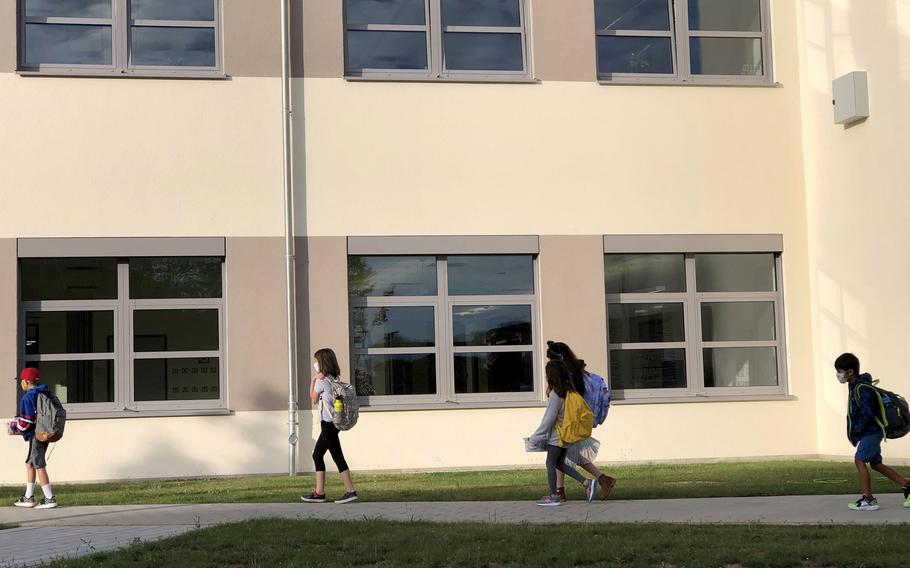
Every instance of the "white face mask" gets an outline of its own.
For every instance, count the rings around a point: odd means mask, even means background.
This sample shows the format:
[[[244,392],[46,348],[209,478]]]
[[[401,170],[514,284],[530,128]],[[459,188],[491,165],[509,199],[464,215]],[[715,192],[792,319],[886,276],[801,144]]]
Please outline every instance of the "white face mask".
[[[848,380],[845,375],[845,372],[841,371],[836,373],[837,381],[838,379],[839,383],[844,384],[848,382]]]
[[[314,362],[313,365],[314,370],[318,373],[320,370],[319,364],[318,362]]]

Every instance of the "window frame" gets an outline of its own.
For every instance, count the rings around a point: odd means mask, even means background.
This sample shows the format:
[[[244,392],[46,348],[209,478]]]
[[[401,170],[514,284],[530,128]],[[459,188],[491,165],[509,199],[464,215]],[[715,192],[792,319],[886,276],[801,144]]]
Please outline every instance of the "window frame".
[[[631,73],[601,73],[598,61],[597,66],[598,83],[606,84],[709,85],[752,86],[769,86],[774,84],[774,75],[772,55],[772,38],[770,0],[758,0],[761,23],[761,30],[756,32],[714,31],[689,30],[688,0],[667,0],[669,13],[670,31],[632,30],[602,30],[595,27],[595,38],[624,36],[639,37],[670,37],[674,71],[673,75],[661,74]],[[696,37],[717,38],[751,38],[760,39],[762,44],[762,75],[751,76],[743,75],[722,75],[692,74],[691,67],[690,38]]]
[[[222,0],[211,0],[214,5],[214,21],[173,20],[134,20],[130,13],[130,0],[111,0],[111,19],[90,18],[26,17],[26,0],[17,0],[17,72],[27,75],[129,77],[166,78],[214,78],[223,77]],[[26,24],[105,25],[110,26],[112,32],[111,65],[41,63],[37,65],[26,65]],[[213,29],[215,38],[215,65],[211,67],[187,66],[136,66],[131,63],[131,36],[133,27],[149,27]]]
[[[447,26],[443,20],[442,9],[442,0],[424,0],[426,18],[424,25],[386,24],[347,24],[347,0],[342,0],[342,15],[344,55],[344,78],[349,79],[368,79],[377,80],[479,82],[490,81],[513,82],[528,82],[531,78],[530,51],[528,43],[529,35],[528,0],[516,0],[519,4],[520,25],[516,27],[476,26]],[[348,66],[348,31],[388,31],[421,32],[426,33],[427,53],[427,70],[367,68],[361,69],[353,69]],[[497,70],[446,70],[445,63],[444,38],[446,33],[506,33],[520,35],[521,40],[523,69],[519,71]]]
[[[532,281],[535,293],[529,295],[449,295],[448,276],[448,258],[460,256],[482,256],[475,251],[440,254],[357,254],[349,251],[345,260],[353,256],[435,256],[436,262],[437,290],[435,295],[419,296],[398,296],[348,297],[348,333],[350,348],[350,369],[355,369],[355,357],[363,355],[435,353],[436,357],[436,395],[379,395],[359,397],[361,405],[375,409],[391,409],[418,405],[431,406],[464,405],[496,403],[539,403],[542,399],[542,371],[538,357],[541,342],[539,326],[540,318],[538,253],[520,252],[510,253],[502,252],[483,254],[483,256],[530,256],[532,261]],[[433,305],[434,311],[435,344],[433,348],[355,348],[353,344],[353,312],[356,307],[424,307]],[[531,345],[507,346],[454,346],[452,311],[454,307],[468,305],[530,305],[532,340]],[[532,356],[532,390],[528,392],[455,393],[455,353],[491,353],[495,352],[530,352]]]
[[[611,369],[611,351],[640,348],[635,346],[645,345],[661,348],[659,343],[635,344],[611,344],[609,338],[609,304],[650,303],[683,303],[685,342],[667,343],[671,349],[685,347],[687,383],[685,389],[617,389],[612,392],[617,400],[635,401],[711,399],[739,399],[745,397],[781,397],[789,394],[783,276],[782,250],[760,250],[764,248],[782,249],[782,246],[758,247],[755,251],[749,245],[767,236],[688,236],[663,238],[649,235],[640,237],[635,236],[605,237],[604,255],[617,254],[685,254],[685,270],[686,292],[666,293],[605,294],[605,307],[607,327],[607,369]],[[773,254],[775,292],[698,292],[694,258],[701,254]],[[761,347],[775,346],[778,385],[747,387],[706,387],[704,372],[704,349],[714,347],[731,348],[752,346]],[[773,302],[775,341],[723,341],[705,342],[702,337],[702,303],[731,303],[754,302]],[[643,243],[641,247],[633,246],[623,252],[623,247],[637,240]],[[616,239],[615,246],[607,246],[609,239]],[[690,252],[679,252],[688,244]],[[728,244],[712,247],[711,242]],[[666,246],[655,246],[662,241],[666,242]],[[735,250],[739,243],[744,250]]]
[[[221,255],[221,298],[161,299],[132,299],[129,295],[129,257],[117,257],[117,298],[104,300],[55,300],[19,301],[19,323],[17,337],[20,366],[35,361],[114,360],[114,402],[94,403],[65,403],[68,413],[74,417],[90,417],[102,413],[123,417],[152,415],[157,412],[199,412],[227,410],[227,400],[225,304],[226,290],[226,259]],[[114,311],[114,353],[61,354],[47,355],[25,355],[26,313],[38,311],[89,311]],[[134,352],[133,312],[137,309],[218,309],[219,350],[215,351],[165,352]],[[180,358],[182,357],[218,357],[219,377],[219,398],[213,399],[162,401],[135,401],[134,360],[141,359]],[[21,271],[18,281],[20,299],[22,282]],[[19,257],[24,260],[31,257]]]

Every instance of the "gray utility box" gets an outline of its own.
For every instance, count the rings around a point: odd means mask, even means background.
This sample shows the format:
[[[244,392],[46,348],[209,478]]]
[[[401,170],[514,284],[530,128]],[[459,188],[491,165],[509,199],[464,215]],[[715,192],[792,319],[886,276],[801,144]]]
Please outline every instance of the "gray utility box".
[[[854,71],[834,80],[832,85],[833,90],[834,119],[836,124],[843,124],[847,125],[864,119],[869,116],[869,103],[867,77],[866,71]]]

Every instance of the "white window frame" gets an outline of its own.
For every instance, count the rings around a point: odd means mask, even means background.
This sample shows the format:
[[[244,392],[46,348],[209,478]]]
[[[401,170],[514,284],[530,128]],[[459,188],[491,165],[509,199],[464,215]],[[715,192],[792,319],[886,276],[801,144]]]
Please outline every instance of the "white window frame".
[[[448,81],[501,81],[501,82],[530,80],[530,70],[528,38],[528,0],[516,0],[519,4],[520,25],[516,27],[474,26],[447,26],[443,20],[442,11],[442,0],[425,0],[425,23],[420,25],[386,24],[347,24],[346,9],[346,0],[339,0],[343,2],[344,42],[344,65],[346,78],[383,80]],[[348,31],[396,31],[425,33],[427,46],[427,69],[389,69],[375,68],[353,69],[348,66]],[[446,33],[507,33],[521,36],[523,70],[449,70],[445,68],[444,37]]]
[[[669,14],[670,30],[614,30],[596,29],[596,37],[669,37],[671,41],[672,59],[674,69],[672,74],[625,73],[601,73],[598,66],[598,78],[601,83],[618,84],[677,84],[764,86],[773,84],[771,17],[770,0],[760,0],[761,31],[755,32],[689,30],[688,21],[688,0],[667,0]],[[690,37],[737,38],[751,38],[760,39],[762,44],[762,75],[751,76],[745,75],[717,75],[695,74],[691,73]]]
[[[427,405],[506,403],[536,403],[542,399],[542,385],[540,364],[537,357],[540,346],[538,258],[536,253],[498,253],[489,256],[508,255],[531,256],[534,295],[476,295],[450,296],[448,289],[448,258],[452,256],[477,256],[476,251],[451,254],[397,254],[385,256],[436,256],[437,294],[432,296],[349,297],[349,341],[351,345],[351,369],[355,368],[355,357],[363,355],[432,353],[436,355],[436,395],[381,395],[360,397],[362,405],[377,408],[388,408]],[[353,343],[353,309],[365,307],[429,307],[434,308],[436,338],[434,347],[418,348],[354,348]],[[531,305],[532,342],[528,345],[512,346],[453,346],[453,307],[474,305]],[[454,355],[458,353],[492,353],[496,352],[530,352],[532,359],[532,390],[528,392],[472,393],[455,393],[455,369]],[[349,256],[376,256],[380,255],[349,253]]]
[[[226,410],[227,402],[225,311],[225,259],[221,257],[221,298],[180,299],[157,299],[153,300],[131,299],[129,295],[129,258],[117,258],[117,299],[103,300],[19,301],[18,357],[23,366],[28,362],[39,361],[114,360],[114,402],[96,403],[65,403],[68,412],[76,417],[104,413],[111,413],[125,417],[142,416],[157,412],[184,412]],[[31,355],[25,353],[26,313],[38,311],[114,311],[114,353]],[[218,316],[219,349],[215,351],[168,352],[134,352],[133,312],[138,309],[217,309]],[[217,357],[219,369],[219,396],[216,400],[136,401],[134,395],[134,361],[138,359],[185,358]]]
[[[651,348],[685,348],[687,387],[675,389],[614,389],[614,397],[619,400],[687,400],[707,398],[722,399],[750,397],[771,398],[787,396],[789,391],[787,368],[787,350],[782,257],[782,237],[778,235],[658,235],[634,236],[604,236],[604,254],[677,254],[685,256],[685,292],[667,293],[605,294],[605,306],[607,326],[607,368],[610,369],[611,350]],[[616,303],[683,304],[685,340],[677,343],[616,344],[609,343],[609,306]],[[697,292],[695,257],[700,254],[772,254],[774,259],[775,292]],[[776,347],[778,386],[735,387],[706,387],[704,373],[704,349],[715,347]],[[703,303],[773,302],[775,322],[775,341],[737,341],[705,342],[702,338],[701,308]]]
[[[214,5],[214,21],[175,20],[137,20],[132,18],[130,12],[130,0],[111,0],[112,13],[111,18],[27,17],[25,7],[26,0],[18,0],[18,69],[21,74],[32,74],[74,76],[88,76],[201,78],[223,77],[222,64],[222,49],[221,0],[211,0]],[[111,65],[73,64],[52,64],[26,65],[26,24],[97,25],[110,26],[112,31]],[[157,66],[133,65],[131,61],[131,35],[133,27],[198,28],[213,29],[215,38],[215,63],[213,67],[182,66]]]

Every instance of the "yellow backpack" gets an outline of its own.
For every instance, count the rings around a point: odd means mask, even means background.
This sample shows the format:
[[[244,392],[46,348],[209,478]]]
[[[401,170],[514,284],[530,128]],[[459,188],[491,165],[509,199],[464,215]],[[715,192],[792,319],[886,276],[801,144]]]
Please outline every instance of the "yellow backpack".
[[[591,437],[594,421],[594,415],[582,397],[576,392],[569,392],[565,399],[563,423],[557,426],[557,433],[562,446],[566,446]]]

